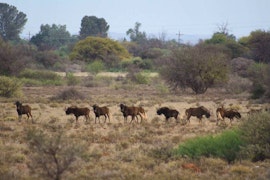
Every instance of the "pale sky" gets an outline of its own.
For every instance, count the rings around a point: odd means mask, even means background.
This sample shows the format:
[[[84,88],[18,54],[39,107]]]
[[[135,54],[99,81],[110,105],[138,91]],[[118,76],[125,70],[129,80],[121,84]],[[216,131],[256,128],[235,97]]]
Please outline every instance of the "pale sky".
[[[142,24],[140,30],[146,32],[147,35],[152,34],[177,34],[179,31],[186,35],[211,35],[216,31],[220,25],[227,23],[228,27],[230,33],[234,34],[237,38],[249,35],[253,31],[259,29],[270,31],[270,0],[1,0],[0,2],[15,6],[20,11],[25,13],[28,20],[21,36],[26,38],[28,34],[35,35],[40,31],[41,24],[49,24],[66,25],[68,31],[72,34],[79,34],[81,21],[84,16],[95,16],[99,18],[104,18],[110,26],[109,32],[120,33],[126,34],[127,29],[134,28],[136,21]]]

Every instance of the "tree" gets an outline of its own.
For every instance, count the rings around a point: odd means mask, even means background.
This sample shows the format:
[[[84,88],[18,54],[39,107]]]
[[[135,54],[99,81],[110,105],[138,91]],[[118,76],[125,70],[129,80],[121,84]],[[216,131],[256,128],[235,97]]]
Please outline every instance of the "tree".
[[[270,83],[269,85],[270,66],[269,64],[261,63],[254,63],[249,69],[251,75],[250,79],[253,83],[252,84],[251,92],[252,94],[252,98],[256,99],[261,98],[265,98],[264,94],[265,95],[267,96],[269,95],[269,91]]]
[[[225,54],[219,49],[215,46],[211,45],[206,45],[202,44],[194,47],[186,47],[182,49],[175,50],[169,59],[165,60],[163,63],[163,67],[161,70],[161,75],[173,89],[181,88],[185,88],[189,87],[197,94],[201,94],[206,92],[208,88],[212,86],[216,83],[225,81],[227,76],[227,58]]]
[[[140,32],[140,29],[139,31],[141,24],[142,23],[136,22],[135,25],[134,29],[131,29],[131,28],[125,33],[130,36],[130,40],[134,42],[137,42],[138,44],[143,43],[146,39],[147,41],[146,34],[145,32]]]
[[[66,25],[58,25],[54,24],[51,26],[47,24],[45,25],[41,25],[40,30],[40,32],[31,38],[30,42],[36,45],[39,49],[40,50],[52,50],[57,49],[62,46],[67,44],[71,41],[71,37],[69,32],[66,29]]]
[[[0,36],[0,74],[3,75],[15,75],[17,74],[27,66],[30,64],[32,64],[34,60],[33,59],[34,50],[27,44],[28,45],[19,44],[12,46],[7,42],[3,41]]]
[[[104,18],[98,18],[95,16],[84,16],[82,20],[81,21],[80,38],[81,39],[83,39],[89,36],[106,37],[110,26],[109,26]]]
[[[0,36],[1,36],[3,40],[7,41],[8,40],[17,40],[19,39],[19,35],[21,32],[24,26],[27,21],[26,14],[22,13],[24,12],[19,12],[16,7],[8,5],[9,4],[4,3],[0,3]]]
[[[245,55],[243,54],[247,54],[247,49],[244,48],[244,46],[236,41],[236,37],[232,34],[229,34],[228,25],[226,22],[225,24],[223,24],[218,27],[218,31],[213,34],[211,38],[206,40],[205,43],[208,44],[220,45],[226,47],[228,52],[229,53],[231,58],[235,58]]]
[[[107,66],[112,64],[114,62],[112,61],[117,61],[131,57],[130,56],[130,55],[126,49],[121,45],[117,42],[107,38],[96,37],[92,37],[90,36],[85,39],[80,41],[75,45],[71,54],[70,55],[70,59],[75,60],[81,60],[90,63],[95,61],[96,60],[100,60],[106,64]]]
[[[242,56],[246,51],[246,50],[243,45],[239,43],[235,40],[235,36],[234,35],[222,32],[217,32],[213,34],[211,38],[206,40],[205,43],[208,44],[221,45],[227,48],[228,53],[230,54],[231,58],[236,58]]]
[[[257,31],[252,31],[249,37],[247,42],[247,46],[250,48],[252,57],[255,61],[260,62],[269,63],[270,61],[270,31],[257,30]]]

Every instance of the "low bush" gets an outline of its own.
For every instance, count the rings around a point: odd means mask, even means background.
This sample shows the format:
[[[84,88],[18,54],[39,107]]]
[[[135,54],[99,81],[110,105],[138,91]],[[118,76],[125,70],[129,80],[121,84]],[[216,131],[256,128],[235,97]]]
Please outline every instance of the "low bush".
[[[175,152],[177,156],[187,156],[191,158],[198,158],[202,156],[207,157],[216,157],[224,159],[229,163],[233,162],[237,157],[241,147],[241,146],[245,145],[241,138],[240,134],[238,130],[227,130],[220,134],[215,136],[210,135],[203,137],[198,137],[194,139],[189,140],[182,144],[177,148]]]
[[[18,77],[21,78],[22,78],[25,83],[25,85],[62,85],[63,83],[62,77],[57,74],[51,71],[39,70],[34,70],[26,69],[20,73]]]
[[[53,99],[60,100],[72,100],[83,99],[85,98],[84,94],[83,94],[75,89],[76,88],[71,88],[67,89],[63,91],[54,97],[53,98]]]
[[[252,82],[249,79],[238,76],[240,75],[234,74],[229,76],[229,79],[225,86],[227,92],[234,94],[239,94],[243,92],[248,91],[250,90],[252,86]]]
[[[262,95],[264,95],[266,91],[265,87],[261,84],[257,83],[254,83],[251,90],[252,95],[251,98],[254,99],[258,99],[262,97],[264,96]]]
[[[129,73],[127,75],[127,79],[138,84],[149,84],[150,82],[150,77],[145,73],[144,73],[141,71],[137,69],[130,69]]]
[[[35,129],[36,128],[27,130],[26,138],[27,139],[30,152],[29,157],[30,162],[27,164],[31,172],[37,175],[39,180],[42,177],[46,177],[49,179],[61,179],[65,172],[70,171],[73,163],[79,158],[83,156],[86,151],[86,146],[73,140],[65,135],[62,131],[50,134],[45,133],[43,130]],[[73,165],[73,169],[75,168]]]
[[[72,86],[80,84],[81,80],[79,77],[74,76],[74,74],[72,73],[67,73],[66,77],[67,83],[68,86]]]
[[[247,142],[247,146],[243,147],[241,153],[244,157],[249,158],[253,161],[257,161],[261,160],[270,159],[270,138],[269,140],[270,134],[270,113],[266,112],[261,112],[263,113],[255,113],[251,115],[244,119],[239,128],[242,134],[242,138]]]
[[[95,61],[87,65],[86,68],[87,71],[92,73],[95,74],[99,73],[100,72],[105,69],[105,67],[104,63],[100,60],[95,60]]]
[[[20,96],[22,92],[21,89],[23,84],[19,79],[11,77],[1,76],[0,77],[0,96],[5,97],[13,97]]]

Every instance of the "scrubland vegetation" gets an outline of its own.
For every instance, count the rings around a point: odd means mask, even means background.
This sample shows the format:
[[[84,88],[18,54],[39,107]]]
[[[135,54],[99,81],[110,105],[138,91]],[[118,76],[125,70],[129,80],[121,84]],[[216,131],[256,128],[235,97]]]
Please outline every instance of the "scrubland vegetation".
[[[23,116],[21,124],[18,122],[14,100],[18,98],[2,98],[1,109],[1,142],[0,146],[2,153],[0,158],[1,176],[7,179],[146,179],[154,178],[163,179],[235,179],[256,178],[265,179],[269,178],[269,148],[268,144],[269,128],[269,113],[265,112],[247,115],[248,111],[253,108],[260,108],[260,104],[251,104],[252,100],[248,100],[246,95],[236,96],[225,93],[224,98],[217,96],[219,90],[211,90],[203,95],[192,95],[191,91],[178,94],[161,91],[156,87],[155,78],[150,78],[150,84],[146,85],[130,83],[124,79],[110,78],[110,85],[106,85],[107,77],[98,79],[99,83],[104,82],[98,87],[66,86],[38,87],[24,87],[22,101],[31,105],[34,118],[34,123]],[[209,107],[212,113],[210,119],[203,118],[202,124],[194,117],[189,125],[177,123],[172,118],[167,124],[164,117],[156,114],[157,107],[167,105],[178,109],[184,121],[184,109],[200,104]],[[103,123],[105,118],[101,118],[101,123],[94,124],[94,112],[90,112],[91,121],[86,123],[83,116],[76,125],[74,116],[67,116],[64,111],[66,106],[75,105],[82,107],[89,107],[95,103],[106,105],[111,109],[111,123]],[[125,123],[119,108],[119,103],[142,105],[146,109],[148,119],[142,123]],[[238,107],[243,116],[242,120],[234,120],[231,126],[229,120],[225,120],[226,124],[222,123],[216,127],[215,107],[221,105]],[[197,169],[187,168],[190,163]]]
[[[42,25],[39,33],[35,35],[28,41],[20,39],[19,33],[26,22],[24,18],[19,27],[14,26],[14,34],[4,34],[0,31],[0,147],[0,179],[270,179],[270,122],[269,105],[270,73],[269,68],[270,56],[269,31],[255,30],[248,36],[237,39],[233,34],[229,34],[226,26],[221,28],[208,39],[199,41],[196,45],[183,44],[164,38],[147,37],[146,33],[140,31],[140,23],[135,23],[135,27],[126,31],[131,41],[125,39],[117,41],[107,38],[107,32],[109,27],[105,19],[85,15],[79,36],[71,36],[64,25]],[[80,117],[77,124],[74,116],[65,115],[65,109],[72,105],[90,108],[95,104],[109,106],[112,118],[110,123],[95,123],[93,110],[91,109],[89,123]],[[140,123],[125,123],[119,108],[120,103],[145,107],[148,119]],[[216,109],[221,106],[236,109],[242,114],[242,118],[230,124],[228,119],[216,126]],[[202,123],[192,116],[190,124],[185,124],[185,109],[202,105],[210,110],[210,119],[203,118]],[[25,117],[19,122],[14,102],[18,100],[32,107],[33,122]],[[155,111],[162,106],[172,107],[180,112],[179,121],[170,120],[166,123],[164,116],[158,116]],[[0,7],[15,9],[1,2]],[[96,27],[94,22],[100,22],[101,27]]]

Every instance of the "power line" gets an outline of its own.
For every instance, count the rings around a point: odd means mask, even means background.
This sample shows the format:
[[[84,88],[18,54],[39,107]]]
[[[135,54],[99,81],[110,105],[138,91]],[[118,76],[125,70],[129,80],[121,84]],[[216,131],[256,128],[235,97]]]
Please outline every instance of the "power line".
[[[175,35],[178,35],[178,42],[180,45],[181,41],[181,37],[180,39],[181,35],[185,35],[183,34],[181,34],[179,29],[179,32]]]

